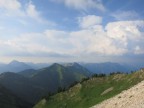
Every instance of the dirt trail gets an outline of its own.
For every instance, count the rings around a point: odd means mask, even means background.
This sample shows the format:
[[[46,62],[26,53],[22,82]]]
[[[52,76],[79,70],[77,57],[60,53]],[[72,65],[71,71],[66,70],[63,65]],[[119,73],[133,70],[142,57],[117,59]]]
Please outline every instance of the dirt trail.
[[[104,101],[101,103],[97,105],[92,107],[93,108],[144,108],[144,81],[141,82],[133,87],[127,90],[126,90],[119,94],[115,96],[114,97]]]

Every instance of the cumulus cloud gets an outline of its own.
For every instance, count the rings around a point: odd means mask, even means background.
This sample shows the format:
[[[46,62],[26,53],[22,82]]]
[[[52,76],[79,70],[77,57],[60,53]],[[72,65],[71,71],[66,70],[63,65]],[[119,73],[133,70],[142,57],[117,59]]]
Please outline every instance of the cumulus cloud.
[[[40,11],[37,10],[35,5],[31,2],[33,1],[30,1],[26,4],[20,4],[22,3],[18,0],[0,0],[0,11],[1,11],[0,15],[5,17],[9,16],[7,17],[12,17],[11,20],[13,17],[19,19],[17,20],[21,22],[19,23],[26,24],[27,20],[30,19],[30,18],[35,20],[41,23],[47,23],[52,25],[56,25],[53,22],[45,20],[42,16]]]
[[[0,7],[4,9],[11,10],[17,10],[21,8],[21,4],[16,0],[0,0]]]
[[[20,9],[22,9],[22,7],[21,3],[17,0],[0,0],[0,11],[1,11],[0,15],[3,16],[24,16],[24,12]]]
[[[117,44],[123,45],[125,48],[128,44],[128,42],[133,42],[131,41],[140,42],[138,41],[142,40],[143,36],[142,35],[143,32],[141,30],[143,29],[144,25],[144,21],[140,20],[136,21],[122,21],[114,22],[107,24],[107,26],[105,28],[107,32],[107,36],[115,40]]]
[[[89,16],[80,17],[78,18],[79,26],[82,28],[87,28],[95,26],[93,25],[98,25],[102,23],[102,17],[93,15],[87,15]]]
[[[40,22],[47,22],[45,21],[44,20],[41,16],[39,11],[36,10],[36,7],[31,1],[27,4],[25,12],[26,16],[28,16]]]
[[[6,49],[0,54],[3,55],[8,55],[10,51],[12,53],[15,55],[19,55],[23,54],[29,56],[45,56],[43,55],[52,56],[63,56],[61,55],[68,56],[87,56],[91,55],[95,56],[96,55],[113,56],[117,56],[127,54],[144,54],[143,49],[144,51],[144,44],[143,46],[144,38],[143,36],[144,32],[144,21],[140,20],[134,21],[122,21],[110,22],[105,26],[101,26],[102,18],[97,16],[92,15],[88,15],[80,18],[78,20],[81,27],[81,29],[76,31],[70,31],[54,30],[56,29],[50,30],[48,29],[40,33],[26,33],[16,37],[12,39],[6,40],[0,38],[0,49]]]
[[[52,0],[50,1],[61,2],[63,3],[67,6],[78,10],[82,10],[87,11],[88,9],[95,8],[101,11],[105,11],[106,10],[102,3],[102,0]]]
[[[0,40],[0,49],[6,49],[0,54],[4,56],[5,55],[13,56],[14,55],[21,56],[19,55],[28,56],[49,56],[58,55],[60,56],[65,55],[67,55],[63,53],[65,53],[67,49],[65,48],[67,47],[65,43],[62,38],[63,37],[59,38],[58,35],[58,33],[60,37],[61,36],[65,33],[62,31],[51,30],[47,30],[41,33],[29,33],[23,34],[15,38],[7,40]],[[61,47],[64,46],[66,47]],[[61,54],[62,52],[62,55]]]
[[[107,36],[107,31],[105,31],[101,25],[97,25],[97,26],[92,27],[94,28],[89,28],[82,30],[74,32],[71,33],[72,37],[73,35],[73,39],[71,39],[71,40],[77,49],[76,50],[75,54],[77,54],[77,53],[82,55],[87,54],[85,55],[89,54],[98,55],[121,55],[126,53],[127,51],[127,49],[123,47],[116,45],[112,42],[115,41]]]
[[[144,21],[140,20],[136,20],[138,21],[122,21],[112,22],[108,23],[105,27],[99,24],[101,23],[93,21],[91,24],[87,23],[88,26],[83,26],[80,30],[76,31],[72,31],[50,30],[48,29],[40,33],[29,33],[23,34],[15,38],[7,40],[1,40],[0,43],[0,49],[5,49],[1,54],[1,55],[14,54],[22,54],[34,56],[43,56],[45,55],[50,56],[54,55],[55,56],[63,56],[61,55],[68,56],[93,56],[98,55],[111,56],[115,55],[116,56],[127,54],[144,54],[144,47],[143,43],[144,39],[143,35],[144,27]],[[88,20],[84,20],[89,23],[89,17]],[[83,19],[90,16],[85,16]],[[97,20],[97,16],[95,16],[96,18]],[[83,21],[80,22],[83,23]]]

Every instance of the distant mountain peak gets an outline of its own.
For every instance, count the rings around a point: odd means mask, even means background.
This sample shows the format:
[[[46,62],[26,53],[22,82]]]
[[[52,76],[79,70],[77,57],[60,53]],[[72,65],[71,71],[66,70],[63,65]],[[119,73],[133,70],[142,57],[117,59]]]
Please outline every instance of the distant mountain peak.
[[[40,69],[38,70],[44,70],[55,69],[65,67],[57,63],[55,63],[47,67]]]
[[[50,66],[51,67],[63,67],[61,64],[55,63]]]
[[[81,66],[79,63],[75,62],[74,61],[73,66]]]
[[[18,60],[14,60],[12,61],[7,65],[19,65],[17,66],[22,65],[27,65],[28,66],[26,63],[17,61]]]
[[[52,64],[50,67],[47,68],[50,69],[48,68],[52,69],[59,69],[66,68],[62,65],[57,63]]]
[[[74,63],[67,63],[62,65],[66,67],[77,66],[82,66],[76,62],[72,62]]]
[[[56,63],[54,63],[53,66],[60,66],[60,64]]]
[[[16,60],[12,60],[9,64],[20,63],[22,63]]]
[[[18,72],[28,69],[32,69],[32,67],[27,64],[23,62],[20,62],[16,60],[11,61],[8,65],[7,63],[7,71]]]

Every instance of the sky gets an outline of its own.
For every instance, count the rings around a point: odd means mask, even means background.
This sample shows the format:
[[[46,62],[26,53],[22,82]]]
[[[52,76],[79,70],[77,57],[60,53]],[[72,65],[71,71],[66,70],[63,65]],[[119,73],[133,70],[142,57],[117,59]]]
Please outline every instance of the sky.
[[[144,10],[143,3],[144,5],[144,0],[0,0],[0,62],[9,62],[12,60],[17,60],[27,62],[109,62],[122,62],[126,63],[137,62],[142,63],[144,60]]]

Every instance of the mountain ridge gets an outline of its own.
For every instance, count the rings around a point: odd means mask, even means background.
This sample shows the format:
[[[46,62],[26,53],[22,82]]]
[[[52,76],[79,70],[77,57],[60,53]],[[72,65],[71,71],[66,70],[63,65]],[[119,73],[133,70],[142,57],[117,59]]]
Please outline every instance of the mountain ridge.
[[[56,94],[51,96],[48,96],[44,98],[35,105],[34,108],[62,108],[66,107],[71,108],[88,108],[116,95],[123,91],[124,90],[128,89],[137,84],[143,80],[144,80],[144,72],[140,70],[139,71],[131,73],[131,74],[114,73],[108,76],[100,75],[95,75],[91,78],[90,79],[86,79],[79,83],[67,90]]]
[[[74,66],[70,67],[65,67],[57,63],[55,63],[49,67],[44,68],[36,70],[32,69],[30,69],[17,73],[9,72],[1,73],[0,76],[0,84],[4,86],[7,89],[13,92],[14,94],[28,102],[32,104],[34,104],[43,96],[48,93],[56,93],[60,87],[61,88],[65,89],[68,88],[72,84],[77,81],[77,82],[83,80],[81,79],[89,77],[89,71],[85,71],[81,66],[77,65],[79,68]],[[72,68],[74,69],[71,69]]]

